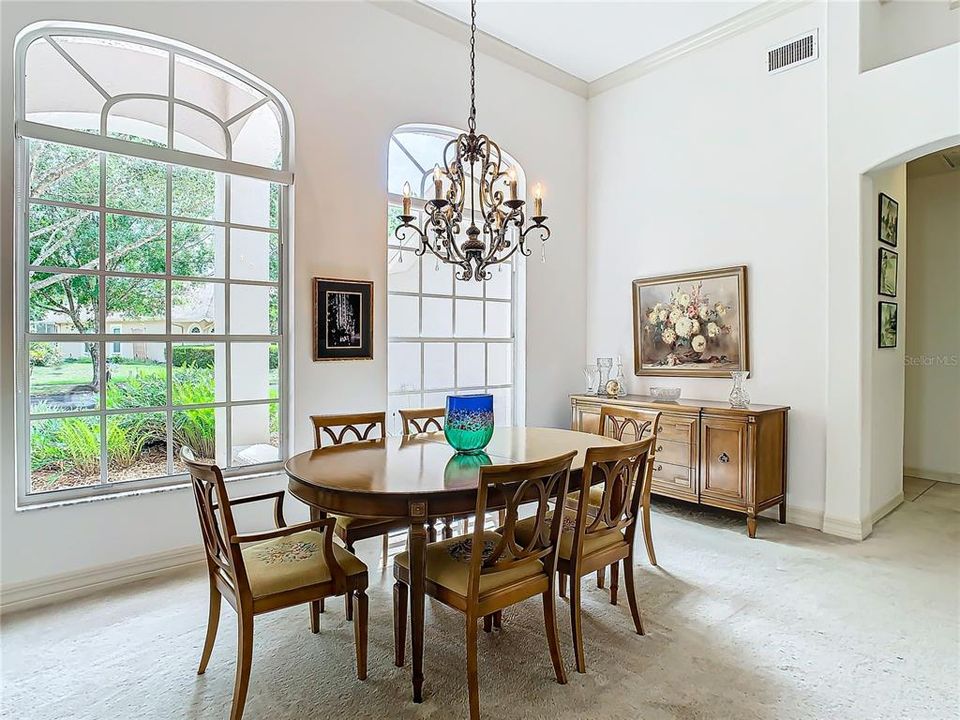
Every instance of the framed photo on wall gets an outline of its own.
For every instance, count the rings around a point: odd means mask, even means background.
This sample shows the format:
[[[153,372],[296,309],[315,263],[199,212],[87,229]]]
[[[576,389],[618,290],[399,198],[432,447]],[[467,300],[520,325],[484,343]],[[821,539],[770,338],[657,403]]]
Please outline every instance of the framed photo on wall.
[[[897,293],[898,265],[898,253],[883,247],[879,247],[878,270],[878,293],[890,297],[896,297]]]
[[[878,309],[878,348],[895,348],[897,345],[898,321],[898,307],[897,303],[884,301],[880,301]]]
[[[314,361],[373,359],[373,281],[366,281],[314,277],[313,284]]]
[[[634,353],[636,375],[672,376],[728,377],[730,372],[749,370],[747,310],[747,266],[735,267],[638,279],[633,281]]]
[[[879,200],[878,223],[878,237],[880,241],[896,248],[898,239],[898,204],[895,200],[883,193],[879,193]]]

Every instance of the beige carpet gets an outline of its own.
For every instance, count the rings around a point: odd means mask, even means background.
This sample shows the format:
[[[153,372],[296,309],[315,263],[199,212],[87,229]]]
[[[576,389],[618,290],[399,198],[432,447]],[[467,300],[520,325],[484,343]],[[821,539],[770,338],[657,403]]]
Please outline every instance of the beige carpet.
[[[797,719],[949,720],[958,718],[960,543],[960,486],[937,484],[881,522],[867,543],[845,542],[806,529],[761,521],[758,540],[748,540],[739,517],[667,503],[658,503],[653,522],[661,569],[641,562],[637,580],[648,636],[634,635],[626,605],[610,607],[606,593],[589,584],[584,597],[587,675],[573,673],[566,602],[561,601],[561,634],[570,683],[561,687],[553,681],[538,602],[529,602],[506,613],[503,631],[480,637],[481,708],[485,718]],[[4,617],[2,632],[2,716],[11,720],[227,718],[234,677],[235,615],[225,604],[217,647],[205,677],[195,676],[206,616],[206,582],[198,571],[141,583],[97,597]],[[375,571],[371,593],[370,673],[367,682],[355,681],[352,626],[344,622],[341,602],[329,602],[320,635],[310,635],[306,607],[259,618],[247,719],[338,718],[461,718],[466,716],[462,618],[428,602],[425,703],[410,702],[409,669],[392,666],[391,585]],[[364,558],[376,568],[377,543],[363,545]]]

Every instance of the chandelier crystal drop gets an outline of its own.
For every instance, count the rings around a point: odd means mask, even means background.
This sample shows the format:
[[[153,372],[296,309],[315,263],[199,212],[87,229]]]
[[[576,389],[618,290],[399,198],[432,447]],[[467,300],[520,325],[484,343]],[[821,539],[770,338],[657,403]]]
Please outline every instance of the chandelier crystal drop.
[[[445,145],[441,166],[436,164],[433,173],[433,197],[425,202],[422,227],[418,226],[412,213],[409,183],[404,183],[401,222],[394,233],[402,243],[412,236],[418,239],[417,255],[422,257],[428,250],[442,262],[457,266],[457,278],[462,281],[474,279],[481,282],[491,278],[490,266],[506,262],[518,251],[525,256],[532,254],[527,242],[527,235],[534,231],[543,244],[550,238],[542,208],[542,188],[538,183],[534,192],[533,214],[527,223],[524,200],[518,198],[518,175],[516,167],[506,167],[499,146],[485,134],[476,134],[475,78],[476,74],[476,0],[471,0],[470,69],[470,108],[467,131]],[[464,205],[469,198],[469,225],[465,231],[466,239],[460,237],[465,224]]]

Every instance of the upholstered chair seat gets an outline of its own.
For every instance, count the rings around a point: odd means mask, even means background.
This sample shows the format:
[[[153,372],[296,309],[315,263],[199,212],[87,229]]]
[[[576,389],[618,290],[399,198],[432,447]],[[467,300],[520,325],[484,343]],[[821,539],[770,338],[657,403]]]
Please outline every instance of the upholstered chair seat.
[[[614,527],[601,532],[591,533],[584,538],[583,555],[589,555],[617,544],[624,544],[626,541],[622,532]],[[562,522],[562,528],[559,543],[559,557],[566,560],[570,560],[573,550],[576,526],[576,511],[565,507]],[[517,540],[522,544],[527,543],[535,532],[536,518],[532,517],[517,522],[516,527]],[[546,519],[548,523],[552,517],[552,512]]]
[[[324,533],[308,530],[246,547],[241,550],[253,598],[257,598],[332,581],[332,576],[323,552]],[[361,575],[367,572],[367,565],[338,544],[333,544],[333,552],[337,561],[343,569],[347,577]]]
[[[468,585],[473,546],[473,535],[462,535],[427,545],[425,576],[427,582],[446,589],[466,599],[468,592]],[[544,573],[543,563],[538,560],[503,571],[495,571],[496,565],[492,566],[494,570],[486,572],[479,577],[479,597],[504,588],[512,584]],[[483,558],[489,557],[502,537],[494,532],[488,531],[483,534]],[[404,552],[396,557],[395,562],[405,580],[409,577],[409,552]]]

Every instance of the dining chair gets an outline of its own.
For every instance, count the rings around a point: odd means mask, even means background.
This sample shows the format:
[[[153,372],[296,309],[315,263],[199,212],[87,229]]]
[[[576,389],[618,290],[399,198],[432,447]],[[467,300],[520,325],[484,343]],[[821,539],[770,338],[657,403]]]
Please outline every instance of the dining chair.
[[[554,496],[564,497],[568,486],[574,451],[564,455],[530,463],[484,466],[479,469],[476,516],[483,517],[490,504],[506,507],[506,521],[499,532],[488,531],[477,522],[472,533],[428,544],[426,548],[425,594],[465,614],[466,654],[470,720],[479,720],[478,658],[477,654],[478,624],[481,618],[494,617],[507,607],[537,595],[542,597],[546,637],[557,682],[566,684],[557,628],[554,590],[562,514],[551,515],[548,500]],[[395,660],[398,667],[404,664],[406,618],[410,579],[410,560],[408,551],[397,556],[394,563]],[[537,506],[532,518],[535,531],[522,542],[517,536],[518,508],[523,503]]]
[[[402,431],[404,435],[410,435],[429,432],[442,432],[445,419],[446,410],[443,406],[433,408],[422,408],[400,409],[399,413],[402,420]],[[447,539],[453,537],[454,533],[453,527],[455,522],[466,522],[469,516],[464,516],[459,518],[449,517],[443,518],[442,538]],[[436,541],[436,531],[432,523],[428,529],[431,543]],[[466,530],[466,524],[461,527]]]
[[[205,672],[216,639],[222,598],[226,599],[238,614],[238,643],[236,675],[230,720],[240,720],[243,714],[252,663],[254,619],[257,615],[342,594],[352,597],[356,607],[355,635],[357,675],[360,680],[366,679],[368,620],[367,598],[368,576],[366,565],[353,554],[333,543],[334,518],[317,520],[286,526],[283,515],[283,490],[235,498],[228,497],[221,469],[215,464],[197,460],[189,447],[182,447],[181,457],[190,474],[205,551],[210,589],[208,624],[198,674]],[[238,505],[273,499],[276,529],[259,533],[237,534],[232,508]],[[311,603],[311,626],[314,633],[319,630]]]
[[[637,441],[647,437],[656,438],[659,432],[661,413],[657,411],[603,405],[601,409],[598,434],[614,438],[623,442]],[[650,517],[650,483],[646,482],[642,500],[643,534],[647,557],[652,566],[658,566],[652,536]],[[590,507],[595,508],[600,505],[601,490],[598,486],[590,490]],[[655,442],[648,459],[647,473],[652,475],[657,447]],[[605,584],[605,567],[597,570],[597,586],[602,589]],[[611,566],[611,586],[615,588],[618,582],[617,565]],[[575,509],[577,505],[577,494],[572,492],[567,505]],[[562,595],[565,595],[566,577],[561,577],[559,584]],[[611,603],[616,604],[615,592],[611,591]]]
[[[385,412],[368,412],[366,413],[314,415],[310,418],[314,429],[315,445],[316,449],[348,443],[386,438]],[[366,519],[335,515],[330,515],[336,519],[335,533],[343,542],[349,552],[354,553],[354,546],[357,541],[373,537],[382,536],[382,567],[386,569],[389,549],[389,533],[394,530],[406,529],[410,526],[405,518],[391,519]],[[352,605],[351,600],[348,595],[345,599],[346,620],[352,620]],[[322,603],[319,608],[319,612],[324,612]]]
[[[644,631],[637,601],[633,575],[635,530],[642,499],[650,480],[649,463],[655,439],[648,439],[622,445],[588,448],[584,461],[584,467],[578,489],[578,503],[576,509],[564,507],[558,557],[558,574],[569,576],[571,623],[577,671],[586,672],[581,619],[581,578],[608,566],[615,569],[622,560],[628,600],[637,634],[643,635]],[[531,518],[518,523],[516,532],[519,542],[523,543],[539,529]],[[614,574],[611,583],[611,602],[616,605],[618,574]],[[590,489],[599,490],[599,503],[593,505]]]

